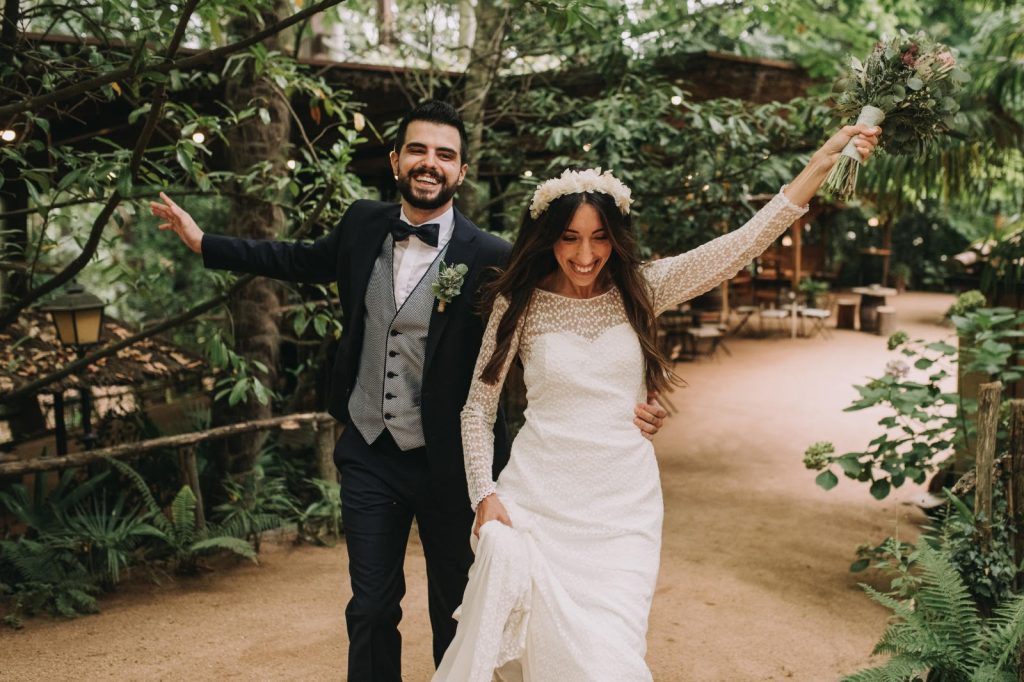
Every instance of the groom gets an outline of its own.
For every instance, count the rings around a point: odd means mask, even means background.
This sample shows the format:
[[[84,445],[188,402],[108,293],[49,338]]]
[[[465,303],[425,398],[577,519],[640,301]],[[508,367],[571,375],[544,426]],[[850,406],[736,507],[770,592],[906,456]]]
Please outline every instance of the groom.
[[[468,542],[474,518],[469,503],[461,442],[460,411],[466,400],[485,325],[477,310],[477,293],[487,270],[506,263],[510,248],[506,242],[477,228],[453,206],[453,198],[467,171],[467,138],[462,120],[451,105],[431,100],[415,107],[400,123],[390,161],[401,197],[400,204],[356,200],[330,233],[311,244],[239,239],[202,233],[188,214],[162,193],[163,203],[151,202],[153,213],[166,221],[160,229],[173,229],[192,250],[202,254],[205,266],[309,283],[337,282],[344,324],[331,378],[328,411],[347,426],[335,448],[335,461],[341,473],[342,507],[353,596],[345,611],[349,638],[348,679],[354,682],[401,681],[401,600],[405,592],[403,564],[412,521],[416,520],[426,560],[434,661],[436,666],[456,632],[452,612],[461,602],[473,556]],[[460,294],[440,309],[432,289],[440,264],[467,266]],[[635,422],[647,435],[657,431],[665,412],[656,405],[637,405]],[[495,478],[508,459],[508,442],[501,414],[495,426]]]

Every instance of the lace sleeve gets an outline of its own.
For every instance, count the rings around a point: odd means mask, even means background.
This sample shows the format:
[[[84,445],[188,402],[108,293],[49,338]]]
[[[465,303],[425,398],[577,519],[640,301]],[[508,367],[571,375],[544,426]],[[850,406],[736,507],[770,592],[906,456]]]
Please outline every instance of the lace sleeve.
[[[660,313],[709,290],[732,276],[771,245],[794,221],[808,210],[808,206],[796,207],[781,190],[774,198],[741,227],[680,255],[653,261],[644,267],[643,273],[651,288],[656,313]]]
[[[518,349],[520,330],[516,330],[507,356],[497,382],[492,385],[481,380],[480,375],[495,350],[497,327],[508,306],[508,299],[499,296],[495,303],[485,330],[466,404],[461,412],[462,434],[466,473],[471,505],[475,511],[480,501],[495,491],[495,484],[492,477],[492,470],[494,454],[494,436],[493,431],[499,400],[506,375]]]

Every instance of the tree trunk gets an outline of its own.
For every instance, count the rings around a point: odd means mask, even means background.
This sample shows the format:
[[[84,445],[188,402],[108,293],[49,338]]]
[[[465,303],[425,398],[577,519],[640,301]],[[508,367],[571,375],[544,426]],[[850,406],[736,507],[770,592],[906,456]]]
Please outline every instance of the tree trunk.
[[[475,10],[476,28],[465,77],[464,100],[461,113],[467,128],[471,161],[465,183],[459,192],[458,202],[460,210],[476,223],[486,222],[481,210],[485,200],[480,190],[478,181],[485,126],[485,108],[488,94],[501,66],[503,40],[510,21],[509,9],[505,2],[489,2],[478,0]]]
[[[392,0],[377,0],[378,28],[378,46],[393,46],[395,43],[395,18],[394,9],[392,5]]]
[[[460,58],[464,56],[468,60],[470,52],[474,42],[476,24],[475,19],[474,4],[472,0],[459,0],[459,38]]]
[[[236,110],[252,106],[263,107],[269,114],[269,123],[265,124],[260,116],[251,118],[227,133],[229,166],[232,172],[245,173],[255,165],[268,161],[272,164],[274,176],[287,174],[286,162],[289,145],[290,120],[287,104],[269,82],[249,71],[226,82],[225,95],[228,106]],[[276,388],[280,339],[279,320],[276,312],[283,299],[280,284],[268,279],[256,278],[238,291],[228,304],[235,350],[248,361],[253,375],[270,388]],[[284,214],[280,207],[252,198],[233,198],[231,202],[227,231],[232,235],[252,239],[275,239],[284,227]],[[254,432],[226,439],[219,463],[223,474],[243,473],[251,469],[266,438],[266,433]],[[213,423],[219,425],[271,417],[271,405],[261,405],[251,394],[247,400],[232,407],[221,401],[214,404]],[[232,27],[240,35],[250,34],[259,30],[255,18],[245,18]],[[273,13],[263,17],[265,25],[277,21],[288,12],[277,2]],[[278,49],[283,36],[275,36],[266,42],[269,49]],[[263,375],[252,365],[253,361],[262,362],[270,371]]]

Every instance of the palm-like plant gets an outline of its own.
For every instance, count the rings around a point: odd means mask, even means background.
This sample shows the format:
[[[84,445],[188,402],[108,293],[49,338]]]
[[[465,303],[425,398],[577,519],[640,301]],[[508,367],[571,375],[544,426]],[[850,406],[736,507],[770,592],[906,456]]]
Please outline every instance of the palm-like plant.
[[[47,492],[46,485],[46,476],[36,475],[33,494],[29,495],[28,489],[20,483],[7,486],[6,490],[0,492],[0,508],[4,508],[29,529],[29,535],[33,537],[59,533],[64,526],[66,518],[73,508],[94,494],[98,487],[108,477],[109,472],[105,471],[76,485],[76,470],[68,469],[63,472],[57,485]]]
[[[104,495],[90,498],[88,505],[80,503],[67,515],[57,536],[78,546],[86,558],[89,570],[100,577],[102,585],[107,589],[111,589],[121,580],[121,572],[130,565],[133,554],[145,537],[159,537],[159,531],[147,521],[154,515],[142,509],[141,504],[125,511],[126,498],[123,492],[115,501],[113,507],[108,510],[108,498]]]
[[[885,665],[862,670],[846,678],[844,682],[939,682],[997,681],[1014,682],[1018,679],[1017,651],[1024,636],[1024,595],[1018,595],[1005,601],[989,619],[980,616],[962,579],[950,561],[938,551],[924,545],[917,550],[915,559],[922,569],[920,589],[912,599],[900,600],[864,585],[873,600],[892,610],[895,618],[876,645],[874,653],[892,655]]]

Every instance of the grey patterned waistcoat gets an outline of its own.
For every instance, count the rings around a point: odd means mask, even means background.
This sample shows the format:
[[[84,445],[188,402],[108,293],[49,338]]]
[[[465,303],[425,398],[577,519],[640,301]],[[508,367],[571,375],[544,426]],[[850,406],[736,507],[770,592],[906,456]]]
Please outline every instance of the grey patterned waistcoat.
[[[349,400],[350,419],[368,443],[373,443],[386,428],[402,451],[425,446],[420,409],[423,369],[429,324],[435,299],[430,285],[436,280],[439,264],[447,249],[443,249],[401,307],[397,309],[394,291],[393,260],[393,237],[387,235],[368,281],[365,299],[365,329],[357,379]]]

